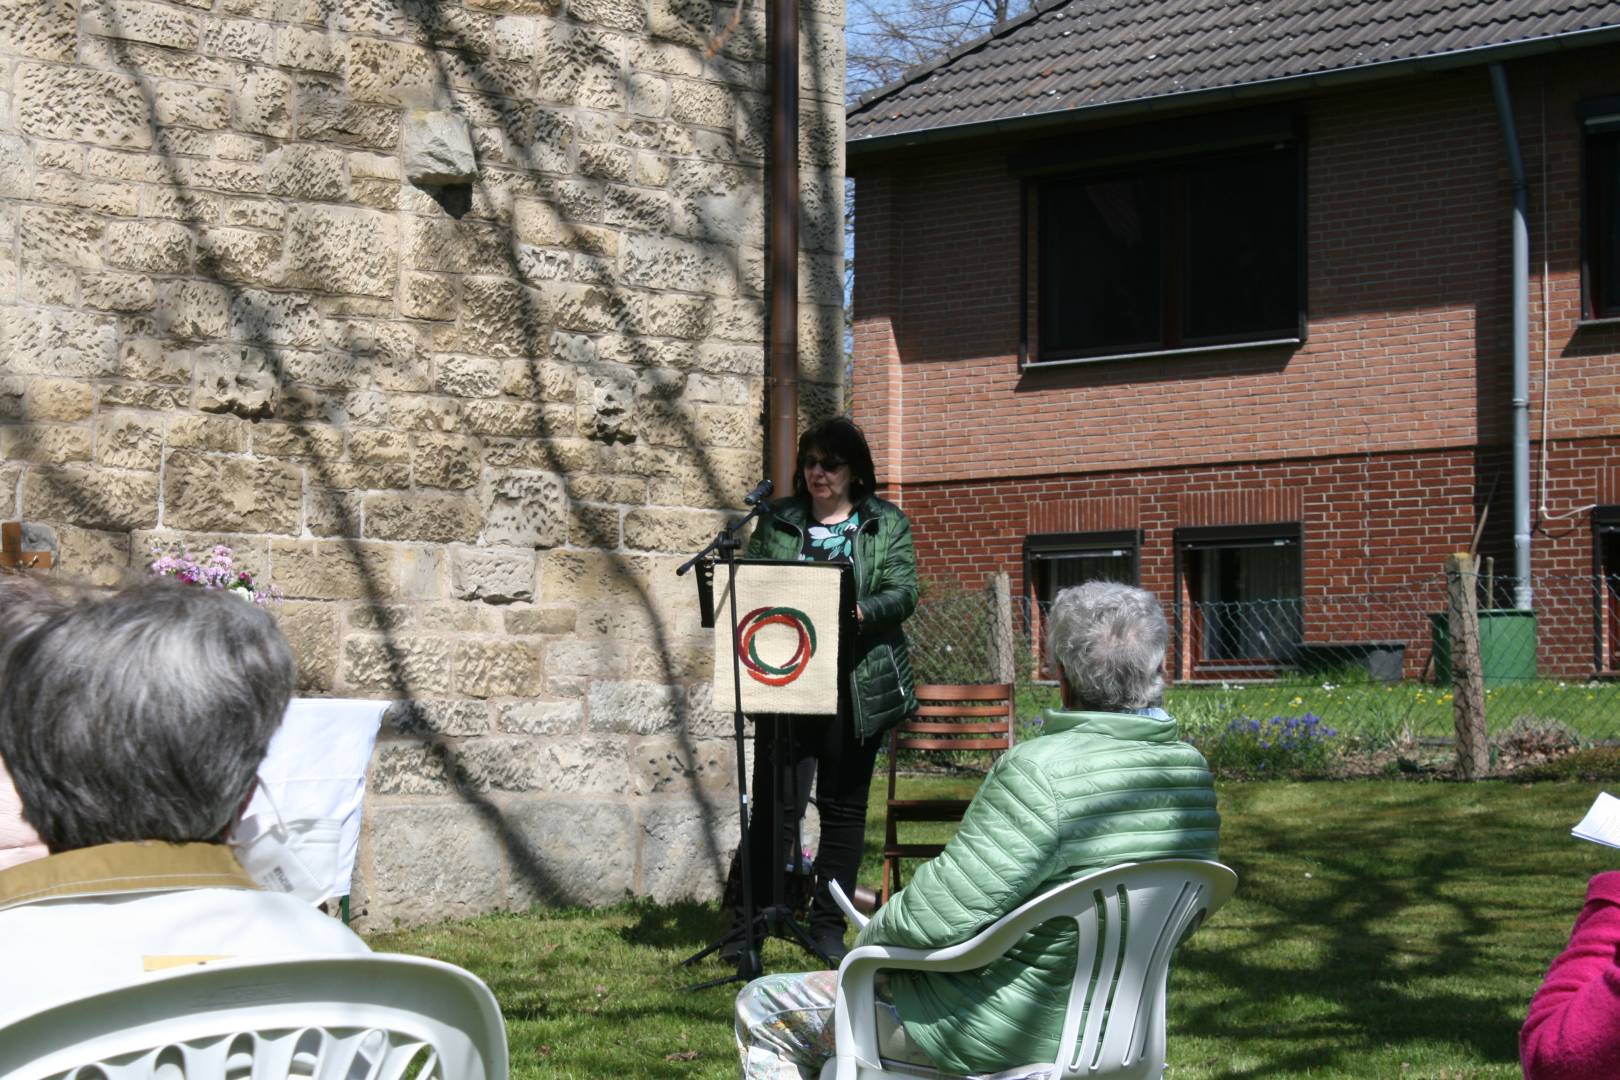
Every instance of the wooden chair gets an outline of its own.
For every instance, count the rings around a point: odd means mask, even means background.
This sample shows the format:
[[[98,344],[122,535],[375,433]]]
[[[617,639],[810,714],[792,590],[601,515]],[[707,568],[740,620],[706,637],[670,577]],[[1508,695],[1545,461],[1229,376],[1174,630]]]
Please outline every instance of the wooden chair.
[[[901,859],[930,859],[942,850],[943,844],[899,843],[897,826],[902,822],[960,822],[970,801],[962,799],[905,799],[897,797],[897,761],[900,750],[945,751],[985,750],[997,755],[1014,744],[1015,691],[1012,684],[981,684],[961,685],[925,684],[915,687],[920,706],[917,715],[890,731],[888,750],[888,777],[881,903],[901,887]]]

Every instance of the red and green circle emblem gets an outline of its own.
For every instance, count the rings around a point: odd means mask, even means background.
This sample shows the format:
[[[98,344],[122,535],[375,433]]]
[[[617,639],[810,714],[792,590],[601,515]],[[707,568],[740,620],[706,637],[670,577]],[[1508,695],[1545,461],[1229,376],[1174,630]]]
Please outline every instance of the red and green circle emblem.
[[[739,622],[735,647],[743,666],[754,680],[769,686],[783,686],[791,683],[802,675],[816,649],[815,627],[807,614],[795,608],[775,606],[757,608],[747,613]],[[760,656],[757,636],[767,626],[784,626],[795,632],[797,640],[791,655],[781,664],[769,663]]]

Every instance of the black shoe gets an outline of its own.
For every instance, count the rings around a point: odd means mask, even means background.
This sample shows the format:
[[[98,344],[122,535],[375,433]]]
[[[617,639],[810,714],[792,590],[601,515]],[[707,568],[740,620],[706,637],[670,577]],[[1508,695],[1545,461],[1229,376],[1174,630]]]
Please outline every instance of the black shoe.
[[[849,949],[845,942],[845,931],[843,927],[811,927],[810,936],[812,944],[827,960],[830,965],[836,968],[842,961]]]

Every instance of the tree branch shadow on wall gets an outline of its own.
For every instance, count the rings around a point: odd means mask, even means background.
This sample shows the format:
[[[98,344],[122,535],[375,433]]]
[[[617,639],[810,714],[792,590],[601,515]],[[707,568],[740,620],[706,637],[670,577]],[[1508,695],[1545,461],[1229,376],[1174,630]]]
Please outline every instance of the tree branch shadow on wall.
[[[273,300],[298,291],[287,287],[285,276],[246,274],[200,248],[190,280],[206,280],[222,288],[239,324],[260,329],[231,338],[230,345],[259,350],[282,401],[288,402],[290,431],[301,441],[308,475],[301,489],[302,521],[316,492],[341,491],[336,465],[317,437],[321,419],[345,429],[356,394],[341,399],[334,391],[310,395],[289,367],[289,347],[274,330],[282,316]],[[442,763],[454,794],[477,813],[497,835],[524,896],[568,898],[571,883],[557,880],[546,866],[547,837],[530,835],[511,821],[506,810],[492,796],[494,789],[454,736],[426,731],[423,739]],[[460,224],[486,224],[503,240],[504,278],[521,284],[521,355],[536,387],[558,323],[546,315],[527,254],[512,228],[512,196],[489,186],[485,169]],[[420,696],[410,674],[411,660],[393,616],[394,587],[365,555],[366,541],[354,503],[334,498],[330,535],[316,540],[341,544],[357,572],[361,604],[378,632],[390,675],[386,692],[408,701]],[[683,682],[669,625],[636,564],[639,556],[624,550],[622,540],[606,556],[613,578],[629,592],[651,638],[662,684],[677,687],[674,733],[688,762],[697,760],[692,728],[704,699]],[[504,85],[482,64],[469,59],[472,44],[444,20],[439,2],[402,3],[401,14],[416,25],[415,36],[430,43],[439,78],[452,101],[479,93],[492,95],[485,106],[506,101]],[[650,295],[625,284],[611,267],[592,265],[604,275],[587,286],[596,332],[628,335],[630,363],[614,366],[595,361],[581,367],[624,375],[658,360],[660,328],[650,324],[638,298]],[[184,206],[201,207],[168,129],[156,122],[155,78],[146,77],[135,49],[121,34],[117,9],[106,9],[113,33],[107,44],[125,73],[136,77],[154,133],[154,148],[168,183],[181,201],[183,222],[194,243],[206,222],[200,212],[185,217]],[[660,419],[674,435],[662,445],[693,464],[713,506],[724,506],[737,498],[696,431],[695,411],[671,407]],[[526,436],[535,439],[540,469],[559,477],[565,492],[565,511],[588,501],[556,440],[576,433],[553,430],[541,408]],[[693,775],[682,782],[703,817],[705,855],[714,866],[735,841],[729,834],[730,816],[704,797]],[[516,108],[499,113],[499,127],[509,146],[527,149],[516,163],[523,171],[498,173],[514,182],[541,176],[520,125],[527,114]],[[92,507],[99,500],[91,481],[50,470],[47,482],[75,504]],[[537,190],[557,212],[570,251],[584,247],[584,231],[555,197]],[[166,313],[158,308],[148,321],[119,319],[120,341],[147,326],[161,339]],[[460,50],[471,90],[453,91],[446,49]],[[729,242],[715,245],[739,284],[744,273]],[[356,370],[364,370],[368,357],[352,344],[336,348]],[[699,299],[699,322],[706,328],[716,319],[714,297]],[[409,269],[403,249],[393,267],[394,289]],[[328,315],[322,321],[322,337],[345,317]],[[700,218],[694,240],[716,239]],[[409,211],[395,210],[395,220],[413,225]],[[290,251],[282,249],[277,266],[283,271]],[[755,301],[739,288],[739,303]],[[479,432],[485,450],[494,437]],[[633,426],[627,442],[642,438]],[[201,533],[234,530],[189,529]]]

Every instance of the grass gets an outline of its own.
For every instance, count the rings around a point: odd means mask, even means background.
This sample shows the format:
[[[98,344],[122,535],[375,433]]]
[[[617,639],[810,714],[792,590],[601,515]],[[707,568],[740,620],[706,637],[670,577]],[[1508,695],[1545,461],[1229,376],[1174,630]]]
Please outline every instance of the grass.
[[[1394,683],[1347,679],[1289,677],[1274,682],[1171,686],[1165,693],[1166,706],[1187,735],[1197,737],[1223,728],[1233,720],[1314,715],[1344,734],[1374,741],[1406,737],[1451,737],[1455,730],[1451,688],[1412,680]],[[1565,725],[1590,742],[1620,737],[1620,684],[1540,679],[1508,682],[1486,689],[1487,725],[1494,734],[1519,721],[1535,724],[1554,722]],[[1030,684],[1019,692],[1019,716],[1025,725],[1043,709],[1057,705],[1057,688]]]
[[[1565,939],[1590,875],[1611,865],[1611,851],[1567,836],[1598,790],[1593,784],[1373,782],[1223,784],[1222,857],[1241,877],[1237,897],[1183,948],[1172,976],[1169,1010],[1171,1078],[1185,1080],[1243,1077],[1517,1077],[1516,1033],[1529,997]],[[735,984],[687,994],[683,984],[728,973],[712,959],[683,970],[676,963],[722,932],[725,917],[712,905],[635,903],[604,911],[541,911],[371,936],[374,948],[436,956],[468,967],[491,984],[507,1017],[514,1078],[674,1077],[713,1080],[737,1075],[729,1021]],[[772,939],[765,954],[769,971],[800,970],[808,957],[795,947]],[[876,883],[881,801],[877,798],[862,881]],[[931,777],[912,790],[936,794],[972,789],[969,782]]]

